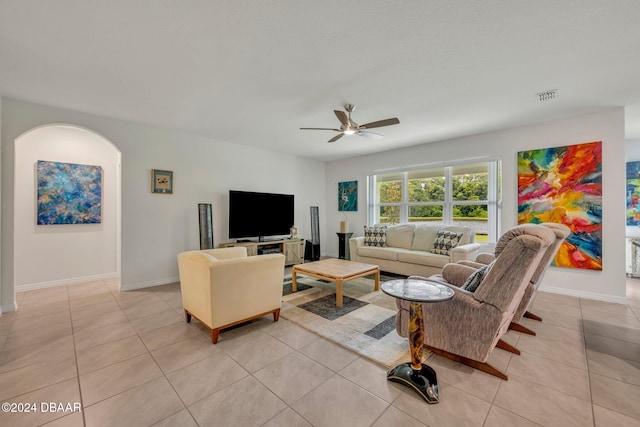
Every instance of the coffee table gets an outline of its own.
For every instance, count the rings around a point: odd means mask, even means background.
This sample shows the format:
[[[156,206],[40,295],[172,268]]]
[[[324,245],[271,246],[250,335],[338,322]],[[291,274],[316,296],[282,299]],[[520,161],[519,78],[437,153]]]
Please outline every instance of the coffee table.
[[[439,399],[437,379],[435,370],[422,362],[422,349],[424,345],[424,322],[421,304],[442,302],[453,298],[455,292],[450,288],[435,281],[406,279],[407,280],[393,280],[385,282],[382,286],[382,291],[390,296],[410,302],[409,339],[411,362],[401,364],[388,371],[387,378],[390,381],[401,383],[416,391],[427,403],[437,403]]]
[[[371,275],[375,275],[375,283],[374,288],[376,291],[380,289],[380,266],[332,258],[308,263],[294,265],[292,269],[292,291],[297,292],[297,274],[301,274],[325,280],[336,284],[336,307],[342,307],[343,303],[343,283],[355,279]]]

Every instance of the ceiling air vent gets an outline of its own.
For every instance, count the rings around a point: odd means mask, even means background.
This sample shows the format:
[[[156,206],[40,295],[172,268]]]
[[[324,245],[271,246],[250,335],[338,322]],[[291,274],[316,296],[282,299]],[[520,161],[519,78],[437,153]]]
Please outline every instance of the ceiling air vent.
[[[540,102],[544,102],[554,100],[557,96],[557,89],[553,89],[555,90],[549,90],[535,94],[538,96]]]

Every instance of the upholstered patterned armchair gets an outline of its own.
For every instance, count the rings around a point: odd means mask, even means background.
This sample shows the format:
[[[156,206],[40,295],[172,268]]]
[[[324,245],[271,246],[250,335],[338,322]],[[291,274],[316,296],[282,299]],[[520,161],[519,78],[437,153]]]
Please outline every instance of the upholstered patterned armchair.
[[[560,247],[571,232],[569,228],[563,224],[553,223],[542,223],[541,225],[548,227],[555,233],[555,242],[547,248],[525,291],[524,295],[513,318],[510,328],[514,330],[532,335],[536,335],[534,331],[524,326],[520,323],[523,317],[525,317],[540,321],[542,320],[540,317],[528,311],[531,304],[544,276]],[[492,263],[504,248],[500,245],[496,245],[495,254],[485,253],[480,253],[476,259],[478,264],[473,264],[467,261],[461,262],[466,265],[477,267]]]
[[[506,332],[528,285],[547,247],[554,243],[555,235],[548,227],[529,224],[515,227],[502,236],[499,243],[502,247],[501,252],[474,292],[470,292],[453,285],[448,285],[456,292],[451,300],[435,304],[422,304],[425,321],[425,346],[435,353],[468,365],[506,380],[506,374],[486,362],[495,346],[519,354],[518,350],[500,339]],[[398,299],[397,303],[399,310],[396,320],[396,329],[401,336],[408,336],[409,303]],[[448,264],[443,270],[443,274],[433,276],[428,279],[447,284],[448,266],[454,271],[463,266],[456,264]]]
[[[285,257],[281,254],[270,254],[248,257],[245,246],[184,252],[177,255],[178,261],[181,292],[186,321],[190,322],[192,315],[210,329],[212,343],[217,343],[220,330],[273,312],[274,321],[278,321],[281,306]]]

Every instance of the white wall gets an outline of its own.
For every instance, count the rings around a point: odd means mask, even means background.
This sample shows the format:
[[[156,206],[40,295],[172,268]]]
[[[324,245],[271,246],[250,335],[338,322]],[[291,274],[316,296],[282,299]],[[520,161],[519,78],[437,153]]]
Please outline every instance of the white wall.
[[[503,170],[501,230],[505,231],[517,224],[517,152],[541,148],[562,146],[595,141],[603,141],[603,270],[599,272],[565,268],[550,268],[543,281],[542,289],[560,293],[625,303],[625,208],[625,176],[624,109],[617,108],[598,113],[539,124],[422,145],[415,147],[327,163],[326,189],[328,234],[334,237],[344,216],[337,211],[337,183],[341,181],[359,180],[358,213],[348,213],[350,231],[360,236],[366,221],[366,177],[368,173],[387,169],[493,156],[501,156]],[[333,243],[337,251],[337,237]]]
[[[5,302],[5,292],[13,293],[14,274],[12,253],[14,242],[13,196],[14,192],[13,144],[15,139],[28,130],[48,123],[66,123],[90,129],[104,136],[122,152],[122,287],[129,289],[173,282],[178,280],[176,254],[181,251],[199,248],[197,203],[212,203],[215,245],[228,240],[228,189],[234,189],[295,194],[295,220],[301,237],[310,237],[309,205],[320,206],[320,217],[324,219],[325,163],[286,154],[257,149],[192,135],[4,98],[2,113],[2,295]],[[150,173],[153,168],[174,171],[174,195],[152,194]],[[321,229],[323,239],[327,232]]]
[[[117,260],[118,248],[117,208],[119,192],[120,154],[112,144],[99,135],[77,127],[54,125],[41,127],[28,132],[17,139],[15,149],[15,196],[14,205],[15,219],[14,226],[15,248],[15,282],[17,291],[39,288],[63,283],[80,282],[119,276]],[[39,160],[102,166],[102,215],[100,224],[60,225],[37,225],[36,192],[36,165]]]

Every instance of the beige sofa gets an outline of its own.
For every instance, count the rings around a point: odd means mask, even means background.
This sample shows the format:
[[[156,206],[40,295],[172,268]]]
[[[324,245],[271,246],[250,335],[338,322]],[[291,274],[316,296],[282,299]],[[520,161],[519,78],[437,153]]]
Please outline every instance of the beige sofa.
[[[281,305],[284,274],[284,254],[270,254],[248,257],[246,247],[234,247],[217,249],[190,251],[177,254],[178,261],[181,292],[186,321],[190,322],[192,315],[211,330],[212,343],[216,344],[221,329],[255,318],[273,313],[274,321],[278,321]]]
[[[456,226],[400,224],[386,227],[386,246],[370,246],[365,243],[365,236],[350,238],[350,256],[352,261],[378,265],[382,271],[390,272],[409,276],[414,275],[427,276],[440,273],[443,266],[447,264],[463,260],[475,260],[482,245],[474,243],[475,235],[470,227]],[[444,230],[455,233],[462,233],[462,237],[457,245],[447,255],[432,253],[438,230]]]

